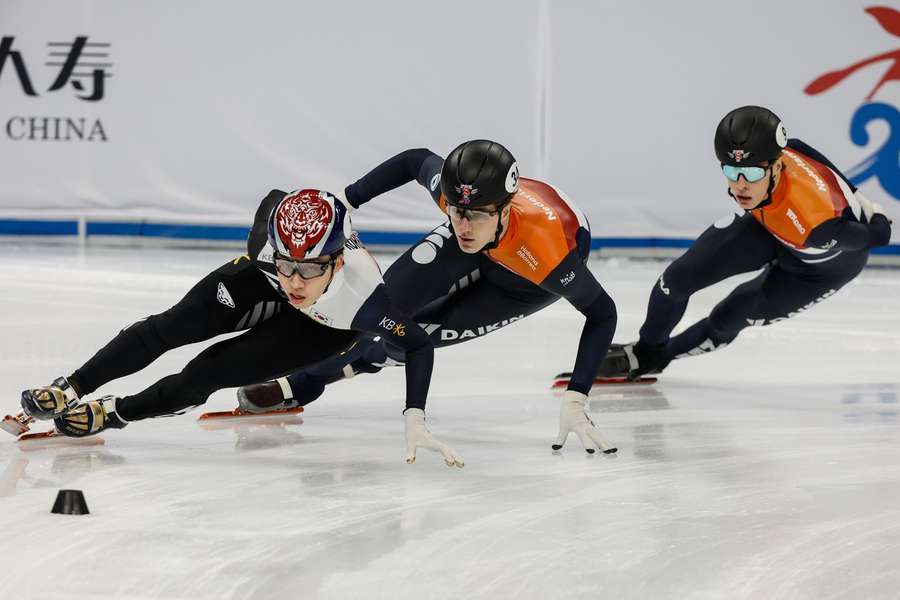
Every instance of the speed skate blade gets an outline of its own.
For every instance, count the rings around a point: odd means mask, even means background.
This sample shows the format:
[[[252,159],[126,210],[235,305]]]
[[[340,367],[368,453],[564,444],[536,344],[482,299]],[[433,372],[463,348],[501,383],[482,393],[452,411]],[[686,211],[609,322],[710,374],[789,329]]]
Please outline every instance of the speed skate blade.
[[[84,446],[90,446],[105,445],[105,440],[101,437],[94,436],[78,437],[71,437],[63,435],[53,430],[50,431],[37,433],[28,433],[21,435],[16,439],[20,450],[34,450],[42,448],[59,447]]]
[[[230,411],[203,414],[198,419],[199,428],[209,431],[229,429],[242,430],[249,428],[276,428],[288,425],[303,425],[303,419],[300,415],[303,411],[303,407],[296,407],[291,409],[282,409],[270,411],[263,413],[250,413],[237,409]]]
[[[642,376],[635,379],[630,379],[626,377],[599,377],[594,379],[592,386],[621,385],[629,386],[632,385],[643,385],[654,384],[659,380],[655,377],[646,377]],[[566,388],[570,382],[570,378],[556,378],[550,389],[559,390]]]
[[[279,409],[258,413],[244,411],[238,408],[231,411],[211,412],[207,412],[202,414],[198,417],[198,421],[213,419],[232,418],[247,418],[247,419],[278,416],[293,415],[304,412],[304,407],[299,406],[297,407]]]
[[[0,429],[1,429],[15,436],[19,436],[29,431],[29,425],[34,419],[21,413],[14,417],[7,414],[0,423]]]

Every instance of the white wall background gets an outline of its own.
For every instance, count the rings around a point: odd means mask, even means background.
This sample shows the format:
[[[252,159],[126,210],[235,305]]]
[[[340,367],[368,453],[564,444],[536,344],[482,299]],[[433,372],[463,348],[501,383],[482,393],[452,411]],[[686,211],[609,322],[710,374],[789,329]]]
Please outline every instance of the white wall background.
[[[321,187],[337,191],[382,160],[405,148],[426,146],[443,155],[464,139],[484,137],[500,140],[516,154],[523,174],[551,180],[586,210],[596,236],[693,237],[733,207],[712,151],[712,134],[719,119],[731,108],[752,102],[772,107],[786,123],[789,135],[807,140],[844,169],[858,164],[891,135],[886,122],[872,123],[868,147],[854,146],[848,135],[850,118],[890,65],[871,65],[822,95],[807,96],[802,89],[817,76],[900,46],[865,10],[869,1],[723,2],[486,0],[365,2],[177,2],[4,0],[0,6],[0,36],[13,36],[40,96],[25,96],[9,58],[0,73],[0,218],[49,218],[76,214],[173,222],[248,224],[260,198],[271,188]],[[46,65],[49,41],[72,41],[77,34],[111,44],[106,96],[100,102],[79,101],[73,88],[47,92],[59,69]],[[394,231],[426,230],[440,218],[425,194],[411,185],[356,213],[357,228]],[[4,130],[10,118],[35,116],[101,119],[107,142],[14,140]],[[862,189],[900,219],[900,203],[871,178]],[[900,82],[888,82],[872,100],[900,107]]]

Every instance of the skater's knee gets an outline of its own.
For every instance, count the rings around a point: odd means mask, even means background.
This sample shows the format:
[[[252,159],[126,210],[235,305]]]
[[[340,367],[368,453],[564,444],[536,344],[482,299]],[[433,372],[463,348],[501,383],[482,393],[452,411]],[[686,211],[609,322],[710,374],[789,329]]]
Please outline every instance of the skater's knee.
[[[167,341],[165,336],[161,332],[164,327],[163,315],[154,315],[135,323],[123,330],[122,333],[130,333],[136,336],[137,338],[147,351],[154,354],[160,354],[176,346]]]
[[[673,300],[683,300],[687,298],[698,289],[694,284],[694,278],[693,271],[688,263],[679,259],[670,264],[669,266],[659,278],[657,282],[658,289],[666,296]]]
[[[734,339],[740,331],[749,326],[759,324],[751,315],[756,314],[761,310],[760,304],[761,298],[756,294],[737,290],[728,297],[714,307],[709,317],[710,328],[723,338]]]
[[[744,328],[749,325],[742,323],[742,317],[733,308],[727,307],[716,307],[712,312],[708,319],[710,338],[716,345],[723,344],[728,344],[732,342]]]
[[[231,386],[224,380],[220,365],[204,352],[188,363],[178,376],[178,393],[182,402],[187,406],[193,406],[205,403],[211,394],[220,389]]]

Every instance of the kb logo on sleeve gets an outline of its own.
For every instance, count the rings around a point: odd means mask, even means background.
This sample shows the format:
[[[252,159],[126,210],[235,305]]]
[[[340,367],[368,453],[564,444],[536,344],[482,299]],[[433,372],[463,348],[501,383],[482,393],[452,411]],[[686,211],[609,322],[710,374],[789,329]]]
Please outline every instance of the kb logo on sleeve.
[[[380,323],[380,326],[395,335],[399,337],[405,336],[405,325],[398,323],[392,319],[387,318],[389,317],[384,317]]]

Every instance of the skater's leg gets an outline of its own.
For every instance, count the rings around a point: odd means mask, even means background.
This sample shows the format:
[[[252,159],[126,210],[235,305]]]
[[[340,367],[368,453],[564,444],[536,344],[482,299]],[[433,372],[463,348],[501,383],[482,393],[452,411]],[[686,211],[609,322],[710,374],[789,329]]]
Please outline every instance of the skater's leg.
[[[774,260],[777,242],[750,215],[736,216],[729,223],[728,218],[711,226],[698,238],[687,252],[670,264],[653,287],[648,305],[646,318],[640,330],[640,341],[646,344],[657,345],[666,343],[671,332],[681,319],[686,309],[690,296],[700,290],[734,275],[753,271]]]
[[[165,312],[151,316],[124,329],[80,368],[67,378],[60,377],[49,386],[26,390],[22,393],[22,407],[37,418],[52,418],[69,408],[83,396],[92,392],[109,381],[141,370],[169,349],[210,338],[217,335],[247,328],[277,313],[282,305],[276,293],[259,270],[244,256],[212,272],[198,283],[174,306]]]
[[[731,215],[708,228],[694,243],[688,251],[669,265],[652,289],[644,322],[640,330],[638,341],[626,344],[613,344],[597,375],[604,377],[636,377],[661,371],[670,360],[667,350],[670,333],[683,317],[691,295],[698,291],[734,275],[753,271],[776,259],[777,241],[751,217],[746,214],[742,216]]]
[[[725,299],[716,306],[707,318],[702,319],[680,334],[671,339],[667,347],[669,358],[675,358],[706,353],[723,348],[732,342],[744,328],[751,326],[764,326],[796,316],[837,292],[843,286],[857,276],[864,266],[867,258],[864,253],[852,253],[838,258],[823,267],[794,269],[777,264],[769,268],[756,278],[739,286]]]
[[[315,322],[304,315],[285,311],[241,335],[218,343],[206,349],[186,366],[182,372],[162,379],[140,393],[122,398],[117,404],[119,415],[126,421],[177,413],[189,407],[201,404],[216,390],[229,387],[237,387],[282,376],[297,368],[312,365],[329,356],[339,353],[353,343],[355,332],[330,328]]]
[[[69,379],[78,389],[79,395],[89,394],[107,382],[142,370],[167,350],[250,327],[279,311],[282,305],[277,294],[260,271],[244,256],[217,269],[202,279],[175,305],[162,313],[150,316],[124,329],[73,374]]]

